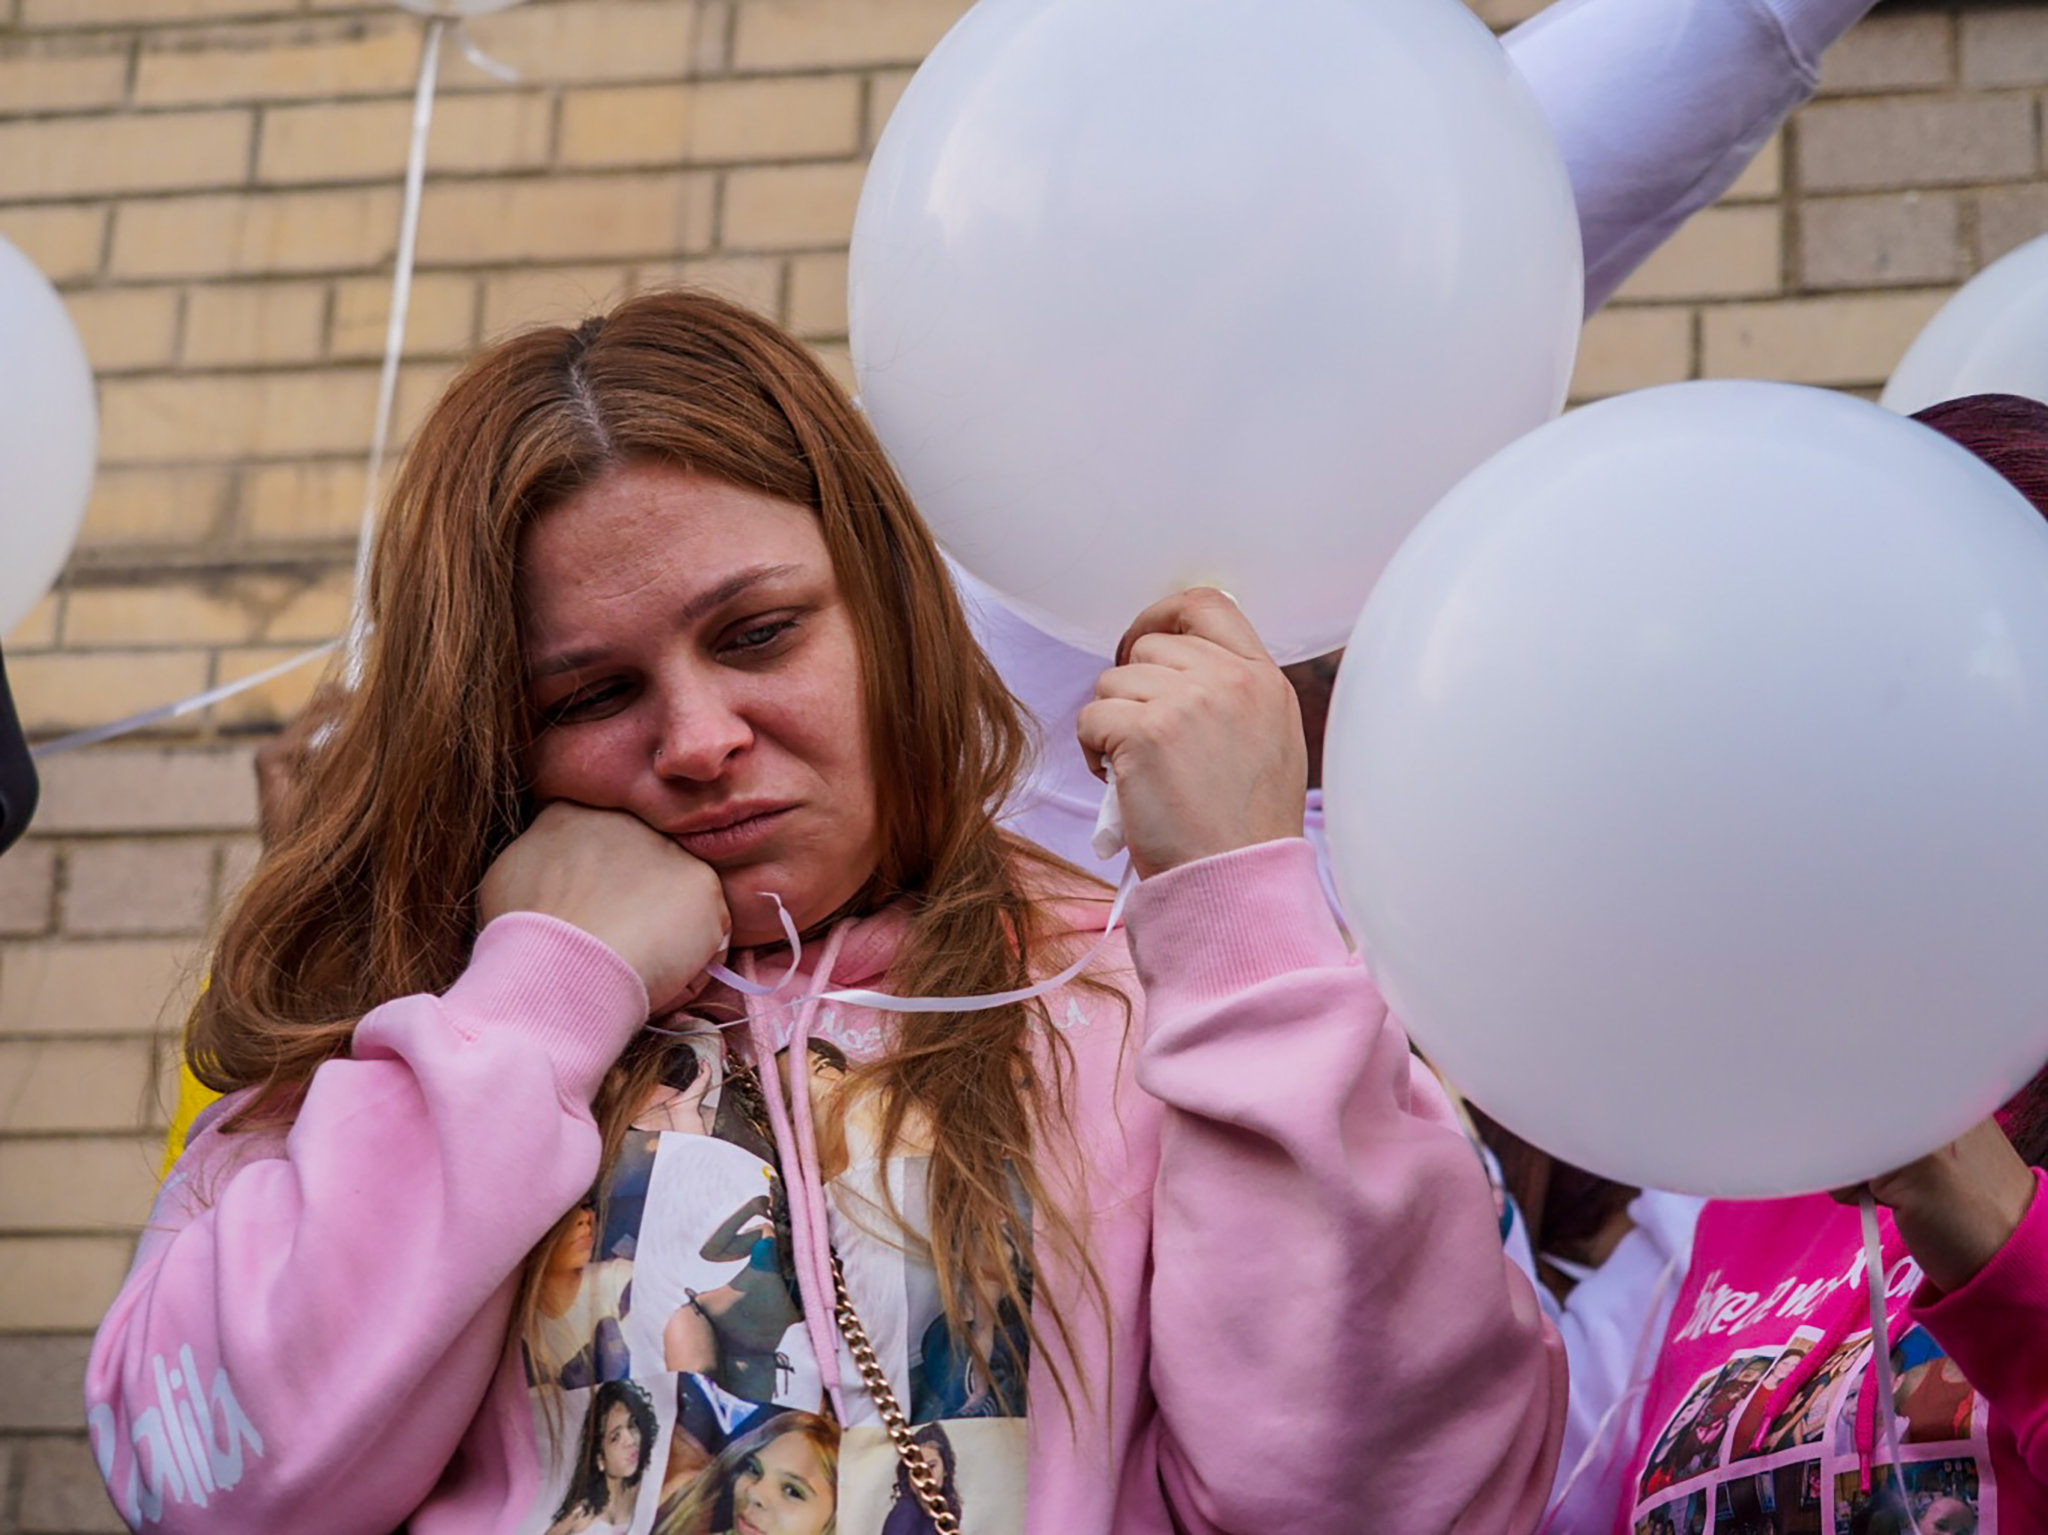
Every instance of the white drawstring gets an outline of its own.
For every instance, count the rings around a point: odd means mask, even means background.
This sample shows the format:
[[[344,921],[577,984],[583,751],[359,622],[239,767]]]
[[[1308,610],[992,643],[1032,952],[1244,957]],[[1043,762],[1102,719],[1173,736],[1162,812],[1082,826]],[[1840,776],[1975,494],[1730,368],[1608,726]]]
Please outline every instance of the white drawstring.
[[[1095,961],[1121,921],[1128,898],[1138,882],[1135,872],[1127,872],[1113,899],[1101,935],[1079,959],[1058,974],[1036,984],[1007,991],[967,996],[898,996],[879,991],[855,988],[830,990],[783,1004],[760,1015],[767,1016],[814,1001],[839,1002],[874,1010],[904,1013],[968,1012],[989,1010],[1039,998],[1068,984]],[[745,997],[764,1000],[778,995],[794,976],[801,962],[801,939],[780,897],[768,892],[767,898],[774,901],[792,956],[789,967],[774,985],[761,985],[717,963],[707,967],[707,974]]]

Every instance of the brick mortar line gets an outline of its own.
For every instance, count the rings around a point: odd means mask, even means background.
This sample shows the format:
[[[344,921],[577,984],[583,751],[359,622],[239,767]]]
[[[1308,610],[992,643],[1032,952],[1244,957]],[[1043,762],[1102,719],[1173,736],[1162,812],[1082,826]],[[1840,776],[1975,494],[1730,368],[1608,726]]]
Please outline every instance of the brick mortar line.
[[[367,373],[374,378],[380,370],[377,359],[364,353],[341,356],[307,356],[291,360],[226,363],[101,365],[94,368],[96,378],[119,377],[128,382],[168,379],[273,378],[294,374],[322,378]],[[458,349],[405,353],[401,362],[425,364],[467,360],[478,350],[473,344],[465,343]],[[168,462],[188,463],[202,462],[188,458]],[[366,423],[364,447],[368,448],[368,428]]]
[[[520,99],[548,93],[595,95],[618,91],[668,89],[686,94],[692,86],[873,79],[877,73],[913,70],[923,61],[911,59],[813,65],[774,66],[736,72],[723,65],[713,72],[696,72],[687,65],[605,76],[528,76],[515,84],[491,79],[441,81],[436,96],[469,100],[496,98]],[[136,100],[143,60],[174,51],[149,49],[139,36],[116,48],[71,50],[52,57],[111,58],[131,49],[130,81],[122,101],[88,106],[63,106],[16,112],[0,109],[0,124],[122,116],[133,117],[365,105],[409,105],[414,92],[411,84],[273,94],[231,96],[188,100]],[[275,47],[212,50],[240,57],[283,51]],[[11,55],[0,53],[0,66],[13,61],[32,62],[38,55],[27,50]],[[2015,86],[1988,89],[1983,94],[2026,89]]]
[[[261,184],[219,183],[99,191],[68,196],[0,196],[0,215],[33,209],[89,206],[116,207],[126,204],[155,204],[181,199],[215,199],[238,196],[254,200],[270,200],[296,196],[374,192],[400,193],[394,179],[403,172],[402,163],[391,177],[361,178],[339,181]],[[508,185],[619,181],[657,176],[711,176],[743,170],[840,168],[859,163],[862,157],[846,154],[835,156],[729,162],[576,167],[523,166],[500,170],[430,174],[427,183],[429,200],[434,186]]]
[[[645,268],[666,263],[699,264],[727,259],[779,260],[783,258],[846,253],[847,241],[837,243],[786,247],[713,248],[599,258],[554,256],[497,263],[416,264],[416,277],[471,278],[486,282],[511,276],[551,276],[583,273],[591,269]],[[56,283],[59,292],[66,296],[161,292],[176,290],[249,290],[363,281],[388,275],[388,261],[381,272],[378,268],[255,270],[240,274],[209,271],[182,276],[111,276]],[[372,362],[381,354],[365,354]]]
[[[281,640],[261,639],[227,642],[190,641],[155,644],[82,644],[35,653],[45,657],[113,657],[206,656],[211,659],[237,660],[242,653],[303,650],[332,641],[337,636],[330,634],[307,640]],[[156,939],[183,936],[179,930],[120,929],[98,933],[91,936],[110,938]]]
[[[426,185],[429,202],[435,187],[540,187],[565,183],[587,184],[664,177],[724,177],[758,171],[839,170],[866,165],[871,151],[858,149],[835,153],[738,158],[649,160],[629,163],[528,165],[489,169],[430,171]],[[83,207],[116,210],[123,205],[234,197],[254,201],[398,191],[393,181],[404,169],[399,161],[390,172],[337,179],[236,183],[202,183],[61,195],[0,197],[0,216],[34,210]],[[2021,174],[1953,180],[1902,181],[1866,186],[1827,185],[1784,196],[1826,201],[1922,192],[1953,192],[2039,185],[2042,173],[2038,165]],[[1719,202],[1716,207],[1746,208],[1781,200],[1774,194],[1763,193]],[[2039,117],[2039,93],[2031,93]]]
[[[82,1420],[77,1428],[57,1428],[22,1426],[14,1427],[0,1426],[0,1436],[8,1440],[27,1441],[53,1441],[89,1443],[89,1434]],[[13,1339],[47,1338],[68,1340],[93,1337],[91,1332],[78,1332],[0,1331],[0,1338]],[[12,1531],[20,1526],[0,1524],[0,1529]]]
[[[248,10],[203,16],[172,16],[107,21],[20,23],[15,28],[18,35],[31,38],[130,33],[138,36],[207,33],[230,36],[229,29],[245,29],[242,35],[249,36],[251,29],[265,28],[282,33],[296,29],[302,35],[331,31],[345,40],[361,40],[391,35],[412,18],[397,12],[385,0],[309,12],[292,5],[257,2]],[[226,51],[265,52],[277,47],[277,43],[253,39],[251,47]],[[664,0],[639,0],[639,8],[651,13],[660,10]],[[178,47],[165,52],[186,52],[206,50]]]
[[[61,1032],[45,1029],[0,1030],[0,1047],[17,1044],[111,1044],[131,1047],[173,1044],[182,1025],[182,1018],[175,1024],[167,1022],[133,1030],[82,1032]],[[78,946],[67,941],[34,940],[10,945],[18,953],[27,950],[43,951],[53,947]],[[200,967],[197,963],[202,945],[195,940],[189,978],[197,979]],[[64,1134],[86,1134],[95,1132],[68,1129]],[[163,1006],[168,1008],[173,998],[164,999]],[[9,1129],[6,1134],[24,1133]]]
[[[53,1144],[63,1142],[88,1142],[125,1148],[130,1152],[160,1152],[168,1125],[167,1117],[163,1122],[114,1127],[102,1126],[87,1128],[30,1130],[8,1129],[0,1132],[0,1158],[4,1158],[10,1147]]]
[[[227,578],[255,575],[304,576],[313,581],[332,573],[332,564],[353,560],[353,541],[334,536],[276,549],[256,542],[246,558],[226,556],[191,543],[156,545],[139,542],[122,545],[105,545],[77,552],[71,574],[84,579],[66,586],[109,587],[126,584],[121,578],[125,570],[140,574],[159,570],[161,557],[184,555],[174,574],[181,578],[204,577]],[[195,467],[181,460],[177,465],[143,467]],[[356,464],[357,456],[337,462]],[[134,561],[133,567],[121,564],[123,560]]]
[[[312,580],[332,576],[337,568],[354,564],[354,541],[330,536],[275,553],[260,548],[247,559],[224,557],[210,544],[149,544],[142,542],[107,544],[75,554],[72,575],[85,578],[67,587],[122,587],[126,585],[169,585],[165,575],[177,581],[307,573]],[[20,647],[19,654],[42,653],[33,647]],[[42,651],[58,651],[53,644]]]

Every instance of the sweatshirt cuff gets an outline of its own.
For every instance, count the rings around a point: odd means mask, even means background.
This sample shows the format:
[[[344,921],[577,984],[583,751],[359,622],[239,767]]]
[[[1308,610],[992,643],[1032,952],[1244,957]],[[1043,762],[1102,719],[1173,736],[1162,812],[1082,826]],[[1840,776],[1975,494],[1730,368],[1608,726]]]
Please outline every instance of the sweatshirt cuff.
[[[568,922],[535,912],[514,912],[493,919],[478,936],[469,965],[442,999],[465,1033],[514,1032],[526,1035],[550,1057],[563,1098],[587,1107],[605,1073],[633,1034],[649,1017],[650,1004],[645,987],[635,970],[607,944]]]
[[[2048,1357],[2043,1322],[2048,1316],[2048,1197],[2043,1191],[2048,1175],[2036,1167],[2034,1197],[2015,1232],[1978,1274],[1956,1290],[1942,1293],[1925,1281],[1914,1296],[1910,1312],[1950,1353],[1967,1376],[1997,1408],[2022,1388],[2037,1392]],[[2038,1340],[2027,1347],[2022,1340]]]
[[[1128,929],[1141,984],[1154,1003],[1167,998],[1198,1005],[1220,1000],[1275,976],[1304,969],[1347,966],[1353,960],[1324,897],[1313,847],[1301,838],[1264,843],[1195,861],[1143,880],[1132,895],[1127,912]]]
[[[1821,55],[1872,8],[1875,0],[1758,0],[1759,4],[1776,20],[1799,63],[1809,70],[1817,70]]]

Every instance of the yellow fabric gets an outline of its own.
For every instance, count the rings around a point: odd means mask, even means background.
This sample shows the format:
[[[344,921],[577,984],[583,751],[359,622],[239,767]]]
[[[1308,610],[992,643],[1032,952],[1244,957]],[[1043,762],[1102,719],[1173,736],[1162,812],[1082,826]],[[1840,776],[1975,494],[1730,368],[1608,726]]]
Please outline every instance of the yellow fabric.
[[[168,1175],[184,1149],[192,1124],[200,1113],[220,1096],[198,1081],[181,1054],[179,1062],[179,1077],[177,1099],[167,1136],[160,1174],[160,1180]],[[210,983],[210,974],[201,978],[198,990],[202,996]]]
[[[160,1176],[166,1176],[182,1153],[191,1127],[197,1115],[220,1096],[199,1082],[181,1059],[176,1107],[167,1135],[164,1157]]]

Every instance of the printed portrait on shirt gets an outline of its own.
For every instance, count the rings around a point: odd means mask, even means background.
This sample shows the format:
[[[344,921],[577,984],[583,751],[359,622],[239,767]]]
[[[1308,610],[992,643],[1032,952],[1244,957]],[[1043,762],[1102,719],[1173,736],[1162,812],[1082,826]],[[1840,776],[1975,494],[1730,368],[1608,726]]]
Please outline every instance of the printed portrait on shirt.
[[[1845,1380],[1869,1352],[1869,1334],[1865,1332],[1838,1345],[1776,1415],[1765,1434],[1757,1454],[1770,1454],[1793,1446],[1814,1443],[1821,1439],[1835,1400]]]
[[[714,1131],[724,1089],[723,1044],[715,1027],[680,1018],[667,1032],[679,1036],[688,1049],[673,1052],[660,1083],[647,1097],[632,1121],[633,1130],[657,1134],[711,1135]]]
[[[981,1418],[922,1424],[913,1440],[920,1458],[936,1477],[944,1498],[960,1519],[964,1535],[1022,1535],[1025,1498],[1025,1422],[1020,1418]],[[936,1535],[933,1521],[913,1491],[907,1466],[879,1424],[847,1429],[841,1468],[842,1501],[837,1535]]]
[[[1836,1477],[1836,1535],[1909,1535],[1917,1527],[1921,1535],[1975,1535],[1979,1527],[1979,1476],[1973,1457],[1905,1463],[1903,1486],[1888,1465],[1873,1466],[1869,1491],[1862,1490],[1860,1473],[1847,1470]]]
[[[816,1401],[815,1364],[801,1348],[802,1316],[791,1271],[788,1203],[779,1176],[759,1158],[717,1137],[664,1134],[637,1248],[634,1304],[624,1329],[634,1355],[662,1371],[702,1374],[732,1396],[759,1403]]]
[[[1902,1376],[1895,1400],[1897,1412],[1904,1424],[1903,1440],[1908,1443],[1929,1443],[1968,1439],[1972,1433],[1977,1394],[1953,1360],[1943,1353],[1913,1367]]]
[[[601,1201],[594,1192],[573,1210],[555,1236],[537,1288],[535,1336],[527,1340],[525,1355],[529,1385],[576,1389],[627,1377],[632,1370],[622,1324],[630,1305],[633,1273],[631,1235],[609,1241],[611,1223],[600,1214]]]
[[[664,1451],[666,1424],[659,1397],[638,1381],[610,1379],[588,1389],[566,1392],[556,1398],[561,1416],[541,1426],[542,1498],[523,1529],[546,1535],[622,1535],[647,1527],[659,1494],[659,1478],[654,1473]]]
[[[867,1297],[862,1321],[880,1355],[904,1355],[905,1378],[899,1388],[905,1413],[913,1424],[1024,1415],[1030,1358],[1029,1311],[1033,1277],[1027,1256],[1010,1251],[1008,1274],[975,1273],[962,1312],[948,1318],[928,1247],[900,1241],[895,1214],[913,1230],[929,1230],[930,1133],[916,1115],[906,1116],[886,1164],[877,1155],[881,1132],[868,1097],[844,1105],[837,1151],[841,1171],[834,1183],[833,1240],[845,1263],[849,1285]],[[1024,1230],[1031,1226],[1031,1204],[1020,1182],[1012,1178],[1009,1191]],[[830,1161],[821,1136],[820,1161]]]
[[[1713,1535],[1825,1535],[1819,1461],[1810,1459],[1723,1484],[1717,1493]]]
[[[1717,1465],[1735,1415],[1768,1372],[1773,1357],[1765,1352],[1737,1355],[1695,1386],[1658,1438],[1645,1469],[1640,1491],[1646,1496],[1689,1479]]]
[[[1735,1429],[1730,1441],[1730,1459],[1741,1459],[1762,1451],[1752,1449],[1764,1424],[1764,1411],[1771,1398],[1798,1370],[1819,1339],[1818,1329],[1800,1329],[1781,1349],[1737,1416]]]
[[[627,1132],[605,1189],[591,1191],[558,1233],[537,1293],[537,1335],[525,1349],[529,1385],[574,1389],[635,1374],[635,1364],[624,1331],[631,1304],[634,1266],[647,1195],[663,1134],[688,1127],[688,1133],[702,1135],[717,1104],[722,1077],[715,1034],[705,1054],[681,1052]]]
[[[697,1450],[708,1452],[696,1471],[663,1489],[653,1529],[655,1535],[834,1535],[837,1526],[841,1435],[838,1426],[825,1416],[800,1411],[767,1409],[750,1416],[742,1430],[713,1449],[691,1434]],[[678,1419],[677,1439],[687,1432],[686,1422]],[[712,1437],[720,1437],[724,1431],[713,1426]]]
[[[755,1073],[728,1053],[728,1034],[684,1018],[665,1024],[686,1041],[634,1117],[605,1186],[563,1222],[555,1290],[542,1298],[540,1330],[548,1339],[528,1365],[543,1478],[518,1535],[919,1535],[933,1526],[849,1356],[840,1359],[847,1427],[840,1425],[803,1313],[790,1194],[778,1166],[775,1115]],[[959,1511],[965,1535],[1022,1535],[1031,1272],[1028,1254],[1011,1254],[1010,1272],[975,1288],[998,1297],[948,1321],[930,1251],[901,1232],[927,1229],[931,1133],[911,1115],[883,1160],[879,1119],[838,1044],[812,1038],[796,1083],[787,1050],[771,1064],[791,1116],[808,1104],[818,1173],[829,1190],[826,1227],[875,1355],[916,1435],[917,1452]],[[1030,1205],[1013,1189],[1026,1226]]]
[[[1977,1394],[1953,1360],[1923,1328],[1915,1327],[1905,1335],[1893,1352],[1894,1408],[1901,1444],[1935,1444],[1967,1441],[1971,1438]],[[1845,1411],[1841,1421],[1854,1426],[1853,1397],[1851,1409]],[[1868,1372],[1859,1380],[1859,1392],[1870,1378]]]
[[[1641,1516],[1634,1526],[1633,1535],[1706,1535],[1706,1497],[1704,1493],[1694,1494],[1663,1504]]]

